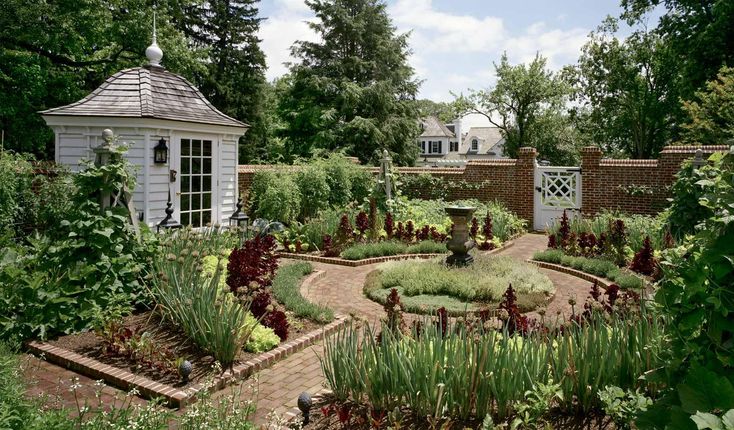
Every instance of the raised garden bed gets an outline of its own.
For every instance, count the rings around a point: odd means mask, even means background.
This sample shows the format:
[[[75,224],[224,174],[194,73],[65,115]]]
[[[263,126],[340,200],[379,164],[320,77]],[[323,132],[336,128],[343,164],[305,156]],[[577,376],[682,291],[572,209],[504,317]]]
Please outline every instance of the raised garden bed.
[[[310,309],[306,300],[296,300],[289,322],[288,339],[269,351],[258,353],[242,351],[238,353],[232,366],[223,370],[217,366],[214,357],[201,349],[178,327],[162,319],[157,313],[150,311],[126,317],[105,333],[87,332],[63,336],[47,342],[32,342],[27,345],[31,352],[42,356],[49,361],[91,377],[128,390],[136,388],[144,398],[163,397],[169,406],[179,407],[195,400],[195,394],[208,387],[213,390],[217,390],[238,379],[246,378],[258,371],[330,334],[347,321],[346,317],[333,315],[330,309],[327,316],[321,309]],[[278,278],[282,284],[289,284],[303,279],[296,288],[306,288],[324,273],[300,267],[308,263],[299,263],[282,267],[291,279]],[[187,385],[182,382],[177,370],[179,362],[185,359],[192,363],[192,370]],[[320,323],[308,318],[294,316],[299,313],[319,317]],[[283,292],[303,298],[286,287],[279,287],[274,288],[287,288]],[[120,336],[124,336],[124,342],[118,343]],[[303,274],[311,272],[304,278]]]

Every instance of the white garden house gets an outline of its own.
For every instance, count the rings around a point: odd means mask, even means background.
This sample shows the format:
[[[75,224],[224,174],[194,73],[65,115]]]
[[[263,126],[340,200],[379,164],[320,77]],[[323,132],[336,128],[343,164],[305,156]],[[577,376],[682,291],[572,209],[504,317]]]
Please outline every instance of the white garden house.
[[[55,132],[55,162],[78,171],[83,159],[94,160],[93,149],[103,143],[102,135],[103,129],[112,129],[120,141],[130,145],[126,156],[137,168],[137,185],[133,197],[135,207],[146,224],[153,226],[164,218],[169,191],[175,212],[173,216],[183,224],[198,227],[211,223],[226,223],[235,209],[237,194],[238,140],[247,131],[247,125],[220,112],[190,83],[182,77],[167,71],[159,64],[164,54],[156,43],[154,32],[152,45],[146,50],[149,65],[123,70],[113,75],[91,94],[75,103],[41,112],[45,121]],[[166,160],[154,159],[155,148],[167,147]]]

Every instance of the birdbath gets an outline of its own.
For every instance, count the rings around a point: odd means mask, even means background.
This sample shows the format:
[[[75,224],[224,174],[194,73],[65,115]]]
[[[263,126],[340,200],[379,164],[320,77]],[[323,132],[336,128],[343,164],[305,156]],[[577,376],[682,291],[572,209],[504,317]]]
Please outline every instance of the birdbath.
[[[447,265],[461,267],[465,266],[473,262],[473,257],[468,253],[475,245],[474,240],[470,238],[468,224],[472,216],[476,209],[475,207],[453,206],[449,206],[444,209],[451,219],[454,225],[451,239],[447,242],[447,248],[453,253],[446,260]]]

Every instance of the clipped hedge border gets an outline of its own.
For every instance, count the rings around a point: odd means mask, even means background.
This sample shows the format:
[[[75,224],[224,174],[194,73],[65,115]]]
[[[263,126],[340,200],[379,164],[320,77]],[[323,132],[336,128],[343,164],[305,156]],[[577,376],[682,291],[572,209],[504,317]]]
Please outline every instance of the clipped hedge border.
[[[528,259],[526,261],[539,267],[563,273],[574,276],[592,283],[597,282],[601,288],[607,289],[611,285],[615,283],[605,278],[598,277],[594,275],[569,267],[557,264]],[[643,279],[643,286],[645,281]]]
[[[282,258],[322,263],[338,265],[350,267],[355,267],[391,261],[397,261],[409,259],[429,259],[437,257],[445,256],[449,253],[435,254],[403,254],[390,256],[376,257],[359,260],[348,260],[338,257],[326,257],[308,254],[299,254],[281,251],[277,253],[278,257]],[[513,246],[514,240],[525,233],[521,233],[506,241],[499,247],[489,251],[478,251],[490,255]]]

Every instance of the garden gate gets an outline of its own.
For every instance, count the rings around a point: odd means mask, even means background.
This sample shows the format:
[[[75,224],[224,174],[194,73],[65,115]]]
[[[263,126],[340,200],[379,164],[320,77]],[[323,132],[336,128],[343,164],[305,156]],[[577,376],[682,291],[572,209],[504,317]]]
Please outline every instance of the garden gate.
[[[581,204],[581,167],[558,167],[540,166],[536,164],[534,175],[535,188],[534,209],[534,230],[543,230],[561,216],[565,209],[570,219],[580,214]]]

